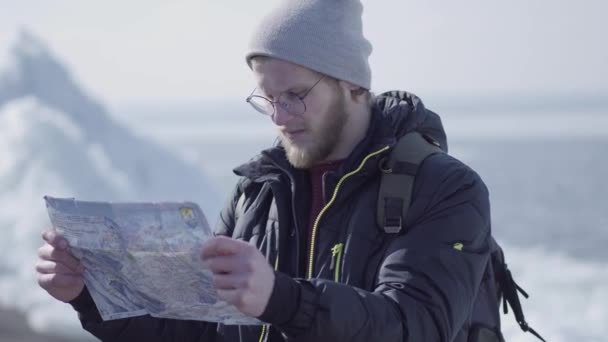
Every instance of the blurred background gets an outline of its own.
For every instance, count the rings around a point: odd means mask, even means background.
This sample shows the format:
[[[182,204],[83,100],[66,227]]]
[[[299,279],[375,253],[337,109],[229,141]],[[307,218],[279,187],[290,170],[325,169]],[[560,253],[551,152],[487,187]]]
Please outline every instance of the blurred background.
[[[0,248],[0,341],[58,341],[87,340],[72,309],[52,300],[36,283],[33,269],[41,232],[49,223],[41,196],[48,195],[105,200],[194,200],[200,203],[212,222],[236,179],[230,170],[273,142],[275,133],[271,122],[248,108],[244,100],[255,84],[243,58],[250,31],[266,10],[278,1],[174,1],[142,0],[93,2],[67,1],[0,0]],[[532,297],[522,303],[529,323],[550,341],[606,341],[608,334],[608,179],[608,25],[605,19],[607,1],[516,0],[505,3],[470,0],[456,2],[364,0],[364,32],[375,48],[370,61],[373,73],[372,90],[377,93],[394,89],[411,91],[422,98],[427,107],[441,114],[450,142],[450,152],[477,170],[490,188],[493,211],[493,232],[503,246],[516,280]],[[507,341],[534,341],[534,336],[522,333],[511,315],[503,316]]]

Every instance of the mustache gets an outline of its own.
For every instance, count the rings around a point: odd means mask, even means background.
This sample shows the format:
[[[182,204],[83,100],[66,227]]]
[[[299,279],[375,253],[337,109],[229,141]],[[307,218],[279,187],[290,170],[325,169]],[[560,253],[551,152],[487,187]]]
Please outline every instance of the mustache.
[[[286,127],[278,128],[278,131],[282,134],[287,134],[302,131],[308,130],[308,127],[302,126],[299,126],[295,127]]]

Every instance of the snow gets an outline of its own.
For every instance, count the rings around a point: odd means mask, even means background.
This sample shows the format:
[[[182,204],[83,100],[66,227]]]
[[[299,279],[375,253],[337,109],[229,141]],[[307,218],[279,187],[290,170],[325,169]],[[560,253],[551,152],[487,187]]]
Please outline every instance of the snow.
[[[10,51],[10,56],[0,68],[0,178],[0,228],[4,233],[0,243],[4,256],[0,264],[0,305],[13,307],[25,312],[33,328],[44,330],[50,327],[62,327],[73,332],[79,330],[74,312],[67,306],[57,302],[41,290],[36,283],[34,269],[36,250],[42,243],[40,232],[50,225],[42,196],[47,195],[94,200],[128,201],[135,200],[163,201],[167,200],[192,201],[199,203],[208,216],[209,221],[213,223],[219,209],[219,198],[214,186],[199,167],[185,161],[168,149],[150,141],[136,136],[124,127],[113,121],[103,106],[87,95],[73,79],[68,71],[36,37],[24,32]]]

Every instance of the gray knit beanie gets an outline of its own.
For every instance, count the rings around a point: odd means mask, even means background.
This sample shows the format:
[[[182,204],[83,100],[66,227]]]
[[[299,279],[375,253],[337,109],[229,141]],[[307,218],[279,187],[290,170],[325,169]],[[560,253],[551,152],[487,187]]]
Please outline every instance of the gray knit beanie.
[[[348,81],[367,89],[371,89],[371,72],[368,60],[373,48],[370,43],[363,35],[361,18],[363,7],[359,0],[282,0],[280,5],[269,13],[261,22],[253,34],[246,56],[247,63],[251,68],[251,58],[257,56],[267,56],[285,60],[333,77],[342,80]]]

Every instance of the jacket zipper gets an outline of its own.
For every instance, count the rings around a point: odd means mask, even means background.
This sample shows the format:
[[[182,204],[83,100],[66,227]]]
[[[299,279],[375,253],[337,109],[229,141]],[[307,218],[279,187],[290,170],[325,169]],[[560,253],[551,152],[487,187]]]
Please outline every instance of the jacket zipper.
[[[259,342],[263,342],[263,341],[268,339],[268,337],[270,330],[270,325],[263,324],[262,327],[259,339]],[[277,249],[277,256],[275,260],[274,268],[275,272],[278,271],[279,261],[279,252]]]
[[[336,282],[340,282],[340,276],[341,260],[343,252],[344,244],[342,243],[337,243],[332,249],[332,257],[330,265],[330,271],[334,270],[334,281]]]
[[[389,146],[385,146],[385,147],[366,156],[361,163],[358,168],[344,175],[338,182],[335,188],[332,196],[330,200],[322,209],[316,218],[314,222],[311,237],[309,253],[309,261],[308,265],[307,278],[312,278],[314,269],[314,261],[315,243],[317,232],[318,226],[321,218],[328,209],[334,202],[341,186],[346,179],[359,172],[364,166],[368,159],[381,153],[389,149]]]

